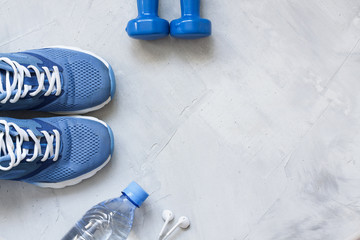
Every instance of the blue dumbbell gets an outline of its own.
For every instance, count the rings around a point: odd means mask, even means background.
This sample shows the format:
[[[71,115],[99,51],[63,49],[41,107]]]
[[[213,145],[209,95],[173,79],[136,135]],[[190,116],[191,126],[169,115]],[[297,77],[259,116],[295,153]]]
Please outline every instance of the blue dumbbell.
[[[159,39],[165,37],[169,34],[169,22],[164,19],[158,17],[158,6],[159,0],[137,0],[138,12],[138,17],[128,22],[126,30],[129,36],[133,38],[145,40],[154,40]]]
[[[200,18],[200,0],[180,0],[181,7],[182,17],[178,19],[172,21],[170,25],[170,35],[176,38],[193,39],[201,38],[211,36],[211,23],[208,19]]]

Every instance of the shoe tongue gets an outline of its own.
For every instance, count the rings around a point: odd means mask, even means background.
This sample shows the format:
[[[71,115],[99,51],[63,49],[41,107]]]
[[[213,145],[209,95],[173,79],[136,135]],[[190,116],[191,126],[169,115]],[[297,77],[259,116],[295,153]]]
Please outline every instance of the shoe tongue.
[[[13,68],[7,63],[6,62],[0,61],[0,69],[5,72],[7,71],[12,72],[13,72]]]
[[[6,76],[6,72],[10,72],[10,82],[12,83],[13,81],[12,74],[13,76],[12,72],[13,74],[13,69],[8,63],[1,61],[0,62],[0,73],[2,85],[3,87],[7,86],[5,84]]]
[[[15,144],[16,135],[17,136],[19,135],[17,131],[12,127],[9,128],[9,133],[11,137],[14,144]],[[1,150],[0,157],[0,165],[3,166],[4,166],[3,161],[8,161],[10,158],[9,154],[2,156],[3,152]],[[5,132],[5,128],[4,125],[0,124],[0,132]],[[3,140],[6,144],[5,137],[5,136],[3,136]],[[7,159],[8,157],[9,159]]]
[[[12,127],[8,128],[11,130],[9,132],[12,137],[15,137],[19,135],[19,133]],[[0,132],[5,132],[5,126],[2,124],[0,124]]]
[[[3,166],[8,166],[10,162],[11,158],[10,159],[10,155],[6,155],[4,156],[0,156],[0,165]]]
[[[4,89],[6,88],[6,74],[7,70],[5,70],[0,67],[0,72],[1,82]],[[10,77],[10,83],[14,82],[13,81],[12,72],[11,70]]]
[[[32,154],[34,149],[35,145],[34,141],[29,136],[29,141],[26,141],[24,140],[21,146],[22,148],[30,150],[28,154]],[[13,142],[15,146],[14,152],[16,155],[16,143],[15,145],[16,140],[16,136],[20,135],[18,133],[13,127],[10,127],[10,131],[9,132],[12,138]],[[1,166],[5,166],[8,165],[8,161],[10,161],[10,156],[7,154],[8,155],[0,156],[0,164]],[[44,153],[46,150],[47,144],[45,139],[43,137],[40,142],[41,150]],[[0,132],[4,131],[4,126],[0,124]]]
[[[6,73],[7,71],[10,72],[9,78],[10,80],[10,85],[14,84],[13,83],[13,69],[8,64],[4,64],[1,60],[0,62],[0,74],[2,86],[3,86],[4,90],[6,90]],[[38,81],[36,76],[37,75],[33,74],[32,75],[31,77],[24,77],[23,84],[32,86],[33,89],[36,89],[38,85]],[[6,92],[0,92],[0,101],[6,97]],[[16,94],[17,90],[17,87],[15,87],[12,94],[10,95],[12,95]],[[48,79],[46,78],[44,83],[46,87],[47,85],[48,87]],[[30,72],[33,73],[33,71],[34,70],[29,69]],[[34,91],[36,90],[31,90]]]
[[[9,71],[10,73],[9,78],[10,76],[10,86],[13,82],[13,69],[7,64],[1,61],[0,62],[0,73],[1,81],[0,79],[3,89],[5,90],[4,92],[0,92],[0,101],[4,99],[6,96],[7,95],[6,90],[6,72]],[[12,91],[14,92],[10,95],[12,95],[16,93],[16,91]]]

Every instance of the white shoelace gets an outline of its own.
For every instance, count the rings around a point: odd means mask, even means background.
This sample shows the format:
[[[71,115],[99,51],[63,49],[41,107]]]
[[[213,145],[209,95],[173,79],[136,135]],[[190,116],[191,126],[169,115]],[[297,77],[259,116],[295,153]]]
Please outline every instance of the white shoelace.
[[[0,156],[10,155],[10,162],[8,167],[0,166],[0,170],[6,171],[10,170],[20,164],[20,162],[26,158],[30,150],[22,147],[23,142],[31,139],[34,143],[34,151],[31,158],[26,159],[27,162],[31,162],[35,160],[39,155],[43,155],[43,158],[40,160],[43,162],[50,158],[54,161],[58,160],[60,148],[60,133],[56,130],[52,130],[53,134],[50,134],[46,131],[41,131],[45,138],[47,143],[45,153],[42,153],[41,144],[41,137],[37,137],[30,129],[24,130],[17,125],[11,122],[8,122],[4,120],[0,120],[0,124],[4,125],[5,132],[0,131]],[[10,133],[10,128],[13,127],[17,131],[18,135],[16,137],[15,144]],[[53,145],[55,140],[55,150]]]
[[[54,66],[52,72],[46,67],[41,67],[45,72],[40,72],[38,68],[32,65],[26,67],[22,65],[17,62],[5,57],[1,57],[0,60],[8,64],[12,67],[13,71],[13,81],[11,85],[10,78],[10,72],[6,70],[5,89],[0,75],[0,93],[5,93],[6,91],[6,96],[0,103],[4,104],[10,99],[10,103],[15,103],[21,98],[26,97],[29,91],[32,90],[32,86],[24,84],[24,77],[31,77],[30,69],[34,71],[38,82],[38,88],[33,92],[29,93],[30,96],[35,96],[45,89],[45,75],[48,80],[49,84],[48,89],[43,96],[48,96],[53,93],[58,97],[61,93],[61,82],[59,70],[57,66]],[[12,94],[14,90],[18,90],[15,95],[11,100],[10,98]]]

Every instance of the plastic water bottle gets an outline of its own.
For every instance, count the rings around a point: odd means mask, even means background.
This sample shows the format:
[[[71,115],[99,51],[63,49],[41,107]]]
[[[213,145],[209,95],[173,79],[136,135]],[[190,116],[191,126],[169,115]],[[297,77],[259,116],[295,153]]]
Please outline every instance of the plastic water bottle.
[[[140,207],[143,202],[147,199],[148,195],[137,183],[133,182],[122,192],[122,196],[102,202],[90,209],[62,239],[63,240],[123,240],[127,239],[132,227],[135,209]]]

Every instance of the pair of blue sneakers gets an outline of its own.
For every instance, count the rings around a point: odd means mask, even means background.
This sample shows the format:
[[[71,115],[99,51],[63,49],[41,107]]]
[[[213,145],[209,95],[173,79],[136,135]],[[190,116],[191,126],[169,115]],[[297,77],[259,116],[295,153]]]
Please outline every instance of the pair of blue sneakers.
[[[38,185],[42,187],[59,188],[75,184],[93,175],[108,163],[112,155],[114,144],[113,135],[109,126],[104,122],[92,117],[77,116],[68,117],[39,118],[24,120],[0,117],[0,179],[21,181]],[[61,47],[53,47],[14,53],[0,54],[0,111],[15,110],[30,110],[50,112],[61,114],[82,114],[99,109],[111,101],[115,92],[115,80],[114,73],[110,65],[103,59],[92,53],[73,48]]]

